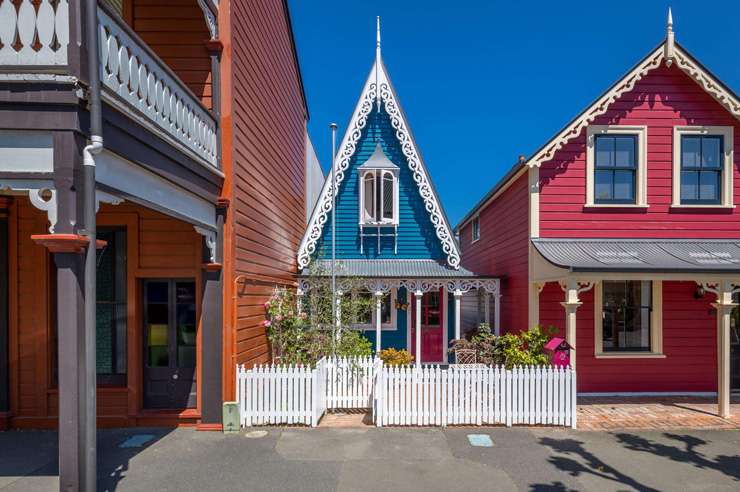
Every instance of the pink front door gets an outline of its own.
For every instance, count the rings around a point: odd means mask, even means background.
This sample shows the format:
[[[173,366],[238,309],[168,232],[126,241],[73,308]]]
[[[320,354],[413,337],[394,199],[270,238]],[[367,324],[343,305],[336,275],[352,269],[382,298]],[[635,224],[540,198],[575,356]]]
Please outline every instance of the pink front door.
[[[422,297],[421,316],[421,363],[438,363],[443,362],[445,345],[444,341],[443,318],[443,301],[442,288],[438,291],[424,293]],[[411,351],[412,355],[416,356],[416,310],[415,297],[407,312],[412,317],[411,330]]]

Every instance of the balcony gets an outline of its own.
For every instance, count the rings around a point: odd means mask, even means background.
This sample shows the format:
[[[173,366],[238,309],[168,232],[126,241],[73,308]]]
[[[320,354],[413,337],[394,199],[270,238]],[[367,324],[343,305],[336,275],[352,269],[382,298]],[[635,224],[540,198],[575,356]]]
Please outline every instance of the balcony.
[[[120,16],[102,2],[98,6],[98,24],[100,43],[100,74],[104,101],[168,143],[208,168],[218,169],[217,142],[217,124],[214,117],[201,101],[175,73],[139,36]],[[76,12],[70,12],[69,0],[0,0],[0,69],[4,81],[25,80],[58,80],[65,77],[71,81],[87,79],[79,66],[84,63],[81,51],[70,39],[84,39],[76,20],[83,17]],[[72,8],[80,8],[81,2],[72,2]]]

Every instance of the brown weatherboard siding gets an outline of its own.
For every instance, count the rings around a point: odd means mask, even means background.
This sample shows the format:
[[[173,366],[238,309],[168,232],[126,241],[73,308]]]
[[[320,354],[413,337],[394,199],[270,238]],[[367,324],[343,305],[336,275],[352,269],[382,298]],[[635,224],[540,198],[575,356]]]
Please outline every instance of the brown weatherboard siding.
[[[10,264],[11,272],[10,341],[11,427],[56,427],[58,393],[53,380],[53,304],[49,302],[54,291],[50,283],[53,260],[45,248],[34,243],[29,236],[48,232],[46,214],[32,207],[27,198],[16,198],[11,206],[9,216]],[[98,217],[98,226],[126,225],[129,244],[128,268],[129,272],[128,382],[126,387],[101,387],[98,391],[98,406],[99,426],[141,425],[171,425],[177,423],[196,423],[198,410],[187,412],[179,419],[141,415],[141,369],[142,345],[140,291],[140,279],[175,277],[199,278],[201,261],[201,238],[190,225],[136,205],[125,203],[117,206],[102,204]]]
[[[204,43],[211,38],[203,13],[196,0],[124,0],[132,18],[129,21],[136,32],[152,49],[180,78],[203,103],[207,108],[211,108],[212,87],[211,82],[211,60]]]
[[[264,304],[276,285],[290,285],[295,281],[297,249],[305,226],[305,147],[306,115],[298,69],[295,61],[286,6],[282,0],[250,0],[230,4],[231,45],[226,47],[232,57],[230,66],[232,87],[224,92],[225,104],[230,107],[223,112],[226,119],[231,113],[233,125],[226,133],[224,147],[230,144],[233,154],[224,168],[233,167],[231,187],[231,208],[228,215],[227,248],[234,254],[227,280],[239,279],[236,324],[232,331],[235,362],[251,364],[265,362],[270,358],[264,325]],[[226,383],[226,393],[233,393],[232,384]],[[227,318],[227,325],[233,320],[231,312]],[[226,374],[233,374],[233,367],[229,367]]]

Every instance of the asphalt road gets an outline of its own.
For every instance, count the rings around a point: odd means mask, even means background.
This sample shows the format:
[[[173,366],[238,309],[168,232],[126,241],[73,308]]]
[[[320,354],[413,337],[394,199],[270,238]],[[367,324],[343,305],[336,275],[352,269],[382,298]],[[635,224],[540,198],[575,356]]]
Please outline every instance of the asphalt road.
[[[246,433],[227,435],[183,429],[119,429],[99,432],[99,489],[127,491],[194,491],[217,490],[240,491],[409,491],[458,490],[535,491],[712,490],[740,490],[740,431],[697,431],[601,433],[544,428],[354,429],[272,429],[260,437],[247,437]],[[0,491],[58,491],[55,432],[0,432]],[[472,447],[467,434],[489,434],[493,447]],[[141,447],[120,448],[130,436],[145,434],[153,438]]]

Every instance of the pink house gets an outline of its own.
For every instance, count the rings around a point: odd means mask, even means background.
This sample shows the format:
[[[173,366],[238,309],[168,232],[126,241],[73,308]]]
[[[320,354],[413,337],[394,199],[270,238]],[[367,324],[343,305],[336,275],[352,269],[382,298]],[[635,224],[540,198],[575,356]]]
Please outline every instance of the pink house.
[[[740,184],[740,158],[735,157],[734,144],[740,133],[740,99],[675,40],[669,13],[666,39],[528,159],[523,157],[464,218],[456,228],[462,248],[462,265],[473,271],[502,278],[501,326],[503,332],[524,330],[535,325],[557,327],[574,348],[571,359],[578,369],[578,392],[602,394],[648,393],[719,394],[719,414],[728,415],[730,389],[740,389],[740,315],[736,307],[740,288],[740,217],[734,197]]]

